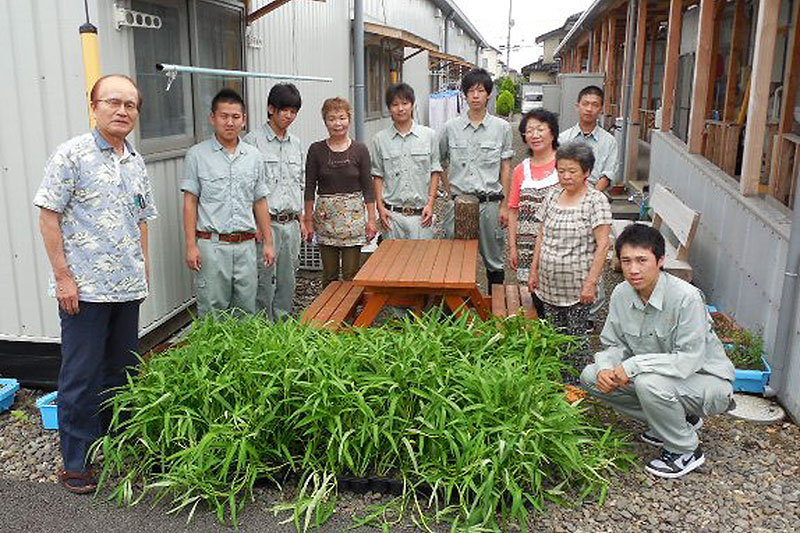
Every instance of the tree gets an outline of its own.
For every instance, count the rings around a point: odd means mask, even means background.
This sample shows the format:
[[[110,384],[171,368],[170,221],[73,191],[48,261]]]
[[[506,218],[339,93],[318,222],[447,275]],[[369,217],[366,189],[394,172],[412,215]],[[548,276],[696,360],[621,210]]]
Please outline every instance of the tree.
[[[510,115],[514,109],[514,97],[512,93],[508,90],[504,90],[497,96],[496,106],[496,110],[497,114],[506,117]]]

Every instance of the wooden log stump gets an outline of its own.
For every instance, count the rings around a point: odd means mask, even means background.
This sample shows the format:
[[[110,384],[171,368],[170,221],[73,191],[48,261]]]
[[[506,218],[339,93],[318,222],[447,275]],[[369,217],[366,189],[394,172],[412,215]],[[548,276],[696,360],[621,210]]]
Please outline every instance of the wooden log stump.
[[[473,195],[458,195],[454,201],[454,235],[455,239],[473,240],[479,238],[479,229],[480,205],[477,197]]]

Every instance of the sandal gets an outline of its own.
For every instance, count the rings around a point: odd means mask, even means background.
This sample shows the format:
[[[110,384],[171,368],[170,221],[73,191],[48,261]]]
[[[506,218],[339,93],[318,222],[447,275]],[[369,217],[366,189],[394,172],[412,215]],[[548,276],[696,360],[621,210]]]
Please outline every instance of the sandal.
[[[95,492],[97,488],[97,483],[93,471],[85,472],[70,472],[60,468],[57,472],[57,476],[61,485],[67,490],[75,494],[90,494]],[[83,484],[70,483],[70,481],[83,481]]]

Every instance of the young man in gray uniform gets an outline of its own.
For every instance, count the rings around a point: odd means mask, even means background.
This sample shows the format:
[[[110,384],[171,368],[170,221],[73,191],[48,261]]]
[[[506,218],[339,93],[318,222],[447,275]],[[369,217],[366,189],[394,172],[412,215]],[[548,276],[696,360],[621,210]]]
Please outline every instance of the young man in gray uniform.
[[[475,195],[480,203],[480,224],[479,247],[486,268],[489,285],[502,284],[504,279],[505,229],[508,222],[508,199],[511,171],[511,159],[513,155],[511,126],[507,121],[490,115],[487,110],[488,101],[493,85],[490,75],[483,69],[474,69],[462,78],[461,90],[467,98],[469,108],[466,115],[448,121],[440,137],[440,156],[443,162],[449,159],[447,181],[453,198],[458,195]],[[446,238],[452,238],[454,234],[454,206],[451,201],[444,215],[443,222]]]
[[[234,309],[248,313],[256,313],[257,255],[252,243],[257,229],[265,236],[260,260],[271,265],[274,257],[267,200],[268,191],[262,156],[256,148],[240,141],[239,134],[246,121],[245,105],[240,95],[233,90],[224,88],[212,100],[210,119],[215,134],[212,138],[194,146],[187,152],[185,160],[185,176],[181,183],[181,189],[184,193],[184,228],[186,243],[186,261],[189,268],[194,271],[198,314],[202,316],[207,312]]]
[[[415,98],[413,88],[404,82],[389,87],[386,92],[385,101],[392,117],[393,125],[377,133],[373,139],[370,148],[377,208],[385,239],[430,239],[434,237],[432,218],[441,167],[439,160],[439,151],[435,133],[432,129],[415,123],[413,117]]]
[[[269,191],[268,198],[272,235],[275,252],[275,261],[271,266],[259,262],[256,304],[257,310],[265,310],[267,317],[274,321],[290,316],[296,285],[296,274],[299,267],[301,238],[305,239],[307,233],[301,217],[305,184],[305,158],[299,138],[288,132],[302,105],[301,96],[295,85],[287,83],[273,85],[268,96],[268,121],[244,137],[243,141],[258,148],[263,156]],[[263,237],[257,233],[257,243],[262,242]]]
[[[595,165],[589,177],[589,183],[601,192],[611,185],[616,178],[617,168],[617,144],[613,135],[598,125],[598,119],[603,110],[604,96],[603,90],[596,86],[590,85],[580,91],[575,106],[579,116],[578,124],[562,132],[558,140],[560,144],[565,144],[576,139],[592,147],[595,158]]]
[[[735,371],[711,325],[700,289],[661,270],[664,264],[665,242],[658,230],[641,224],[632,224],[621,233],[615,244],[625,279],[612,292],[607,320],[601,335],[603,350],[595,354],[595,363],[587,366],[581,374],[581,381],[591,394],[608,403],[616,410],[648,423],[648,430],[640,436],[643,441],[662,448],[662,454],[645,465],[646,470],[659,477],[677,478],[695,469],[706,461],[696,433],[702,424],[702,417],[725,412],[731,404]]]

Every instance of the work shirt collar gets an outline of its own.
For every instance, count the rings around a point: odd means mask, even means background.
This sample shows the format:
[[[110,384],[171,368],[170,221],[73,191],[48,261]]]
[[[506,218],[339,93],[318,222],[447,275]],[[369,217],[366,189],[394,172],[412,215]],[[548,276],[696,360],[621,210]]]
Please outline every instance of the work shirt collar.
[[[662,272],[659,272],[659,276],[655,286],[646,304],[644,303],[638,293],[631,287],[636,294],[636,296],[633,300],[633,305],[640,310],[644,310],[648,305],[660,311],[663,310],[666,279]]]
[[[394,124],[392,125],[393,137],[398,136],[405,138],[407,135],[412,134],[418,137],[420,136],[420,128],[416,122],[412,121],[412,125],[410,130],[404,133],[399,131]]]
[[[280,138],[268,122],[264,124],[265,134],[267,140],[271,142],[277,139],[280,142],[285,142],[289,141],[290,134],[287,130],[283,138]]]
[[[101,151],[114,150],[114,148],[100,132],[96,128],[92,132],[95,142]],[[128,153],[135,156],[136,154],[134,150],[132,145],[124,138],[124,145]]]
[[[462,123],[462,130],[468,127],[473,125],[469,117],[468,111],[461,117]],[[489,116],[489,113],[487,109],[478,125],[473,128],[476,129],[482,127],[480,126],[486,127],[486,122]]]
[[[212,141],[212,146],[214,151],[227,151],[223,145],[219,141],[216,136],[217,135],[212,135],[211,139]],[[238,155],[242,155],[244,152],[241,139],[238,139],[237,147],[233,154]]]
[[[573,138],[584,137],[590,137],[594,139],[594,140],[598,140],[596,133],[599,126],[596,124],[592,131],[588,135],[584,133],[579,124],[577,124],[575,128],[575,133]]]

